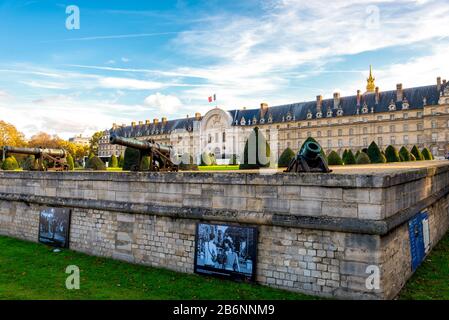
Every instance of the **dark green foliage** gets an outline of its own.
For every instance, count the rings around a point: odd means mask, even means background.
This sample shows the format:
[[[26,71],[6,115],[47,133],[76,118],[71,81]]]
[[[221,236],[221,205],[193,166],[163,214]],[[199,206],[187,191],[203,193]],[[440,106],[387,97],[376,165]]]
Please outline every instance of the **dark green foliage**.
[[[124,158],[123,154],[120,154],[118,161],[118,166],[119,168],[123,168],[124,164]]]
[[[411,150],[411,154],[415,155],[416,161],[420,161],[424,160],[424,157],[421,152],[417,147],[415,144]]]
[[[368,153],[367,153],[370,159],[371,163],[385,163],[386,161],[385,156],[383,156],[379,148],[375,142],[373,141],[370,145],[368,149]]]
[[[349,150],[345,149],[342,154],[342,160],[344,161],[345,158],[348,152],[348,151]]]
[[[127,147],[125,150],[124,157],[123,166],[123,170],[131,170],[131,168],[135,166],[139,166],[140,152],[139,150]]]
[[[10,156],[9,158],[8,156],[2,164],[2,169],[5,170],[15,170],[19,168],[18,162],[17,161],[14,156]]]
[[[112,155],[109,162],[109,167],[113,168],[117,168],[118,166],[118,160],[116,156],[114,155]]]
[[[387,162],[391,163],[392,162],[400,162],[401,160],[398,152],[395,148],[394,146],[390,145],[386,148],[385,153],[385,154]]]
[[[406,147],[404,146],[402,146],[399,152],[399,153],[401,160],[401,161],[405,161],[406,162],[411,161],[410,153]]]
[[[355,155],[355,159],[357,159],[358,155],[362,152],[359,150],[358,149]]]
[[[23,162],[22,165],[23,170],[27,170],[28,171],[32,170],[36,170],[37,168],[36,160],[34,155],[31,155],[27,157],[26,158]]]
[[[89,159],[87,164],[87,168],[94,170],[106,170],[106,167],[102,160],[99,157],[95,156],[90,159]]]
[[[181,158],[181,162],[179,165],[179,170],[190,171],[197,171],[199,170],[198,166],[194,161],[194,159],[192,155],[185,153]]]
[[[415,156],[414,155],[410,153],[410,161],[417,161]]]
[[[434,158],[430,150],[426,147],[424,149],[423,147],[422,154],[425,160],[434,160]]]
[[[238,169],[257,169],[270,166],[270,161],[269,163],[271,152],[270,147],[262,133],[261,134],[257,126],[251,133],[248,139],[245,144],[244,152],[243,156],[243,160]],[[262,149],[265,144],[265,154],[261,159],[259,153],[264,152],[259,150],[260,146]],[[253,145],[250,148],[253,153],[248,155],[249,149],[249,145],[250,141]]]
[[[352,154],[352,150],[348,150],[342,160],[345,165],[352,165],[356,164],[356,159],[353,153]]]
[[[278,167],[288,167],[288,166],[291,161],[295,156],[295,154],[290,148],[286,148],[280,156],[278,162]]]
[[[371,164],[369,156],[365,153],[363,152],[359,152],[358,156],[356,158],[356,164]]]
[[[74,170],[75,164],[74,165],[74,160],[71,154],[69,153],[67,153],[67,157],[66,158],[67,164],[69,168],[70,171]]]
[[[333,151],[331,151],[328,156],[328,158],[327,160],[329,165],[343,165],[343,162],[341,158],[337,152]]]
[[[365,153],[368,154],[368,148],[364,148],[360,151]]]

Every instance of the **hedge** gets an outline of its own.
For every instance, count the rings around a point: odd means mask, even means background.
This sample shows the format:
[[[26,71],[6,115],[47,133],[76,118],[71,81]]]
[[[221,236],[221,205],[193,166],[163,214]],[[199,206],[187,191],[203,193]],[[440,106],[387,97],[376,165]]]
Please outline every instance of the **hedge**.
[[[415,157],[417,161],[421,161],[424,160],[424,157],[421,152],[417,147],[415,144],[411,150],[411,155],[412,153]]]
[[[359,152],[358,156],[356,158],[356,164],[370,164],[371,162],[369,157],[366,153],[362,152]]]
[[[401,161],[402,161],[406,162],[411,161],[410,153],[406,147],[404,146],[400,148],[399,154]]]
[[[120,154],[118,161],[118,167],[123,168],[124,164],[124,158],[123,154]]]
[[[5,170],[14,170],[19,169],[19,166],[17,161],[14,156],[10,156],[9,158],[8,156],[2,164],[2,169]]]
[[[356,164],[356,158],[353,153],[352,150],[348,150],[345,155],[344,155],[342,160],[345,165],[351,165]]]
[[[295,157],[295,153],[289,148],[286,148],[283,152],[279,158],[278,163],[278,167],[288,167],[288,166],[293,158]]]
[[[390,145],[386,148],[385,153],[385,154],[387,162],[391,163],[394,162],[400,162],[401,160],[398,152],[395,148],[394,146]]]
[[[368,148],[367,153],[370,159],[371,163],[385,163],[386,161],[385,156],[383,156],[379,148],[375,142],[373,141]]]
[[[99,157],[95,156],[90,159],[89,160],[87,164],[87,168],[95,170],[106,170],[106,167],[102,160]]]
[[[333,151],[331,151],[328,156],[328,158],[327,160],[329,165],[343,165],[343,162],[341,158],[337,152]]]
[[[251,133],[248,139],[245,144],[244,152],[243,156],[243,160],[238,169],[258,169],[264,167],[269,167],[270,165],[269,158],[270,160],[271,152],[270,147],[262,133],[261,134],[257,126]],[[259,146],[263,145],[265,143],[265,159],[259,159]],[[248,155],[249,149],[248,145],[250,141],[254,144],[251,149],[255,150],[256,155],[252,154]],[[261,160],[262,160],[268,163],[262,163]],[[255,163],[249,163],[250,161]]]

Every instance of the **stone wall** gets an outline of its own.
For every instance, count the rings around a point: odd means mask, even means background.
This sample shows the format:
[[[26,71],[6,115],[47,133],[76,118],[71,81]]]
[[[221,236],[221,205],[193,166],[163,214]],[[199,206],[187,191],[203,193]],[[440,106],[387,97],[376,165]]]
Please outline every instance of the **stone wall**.
[[[79,173],[0,172],[0,234],[37,242],[39,213],[44,207],[59,206],[72,208],[70,248],[76,251],[189,273],[193,272],[196,223],[200,221],[253,225],[259,228],[257,283],[311,294],[344,298],[384,299],[394,297],[411,274],[407,221],[423,209],[428,209],[432,244],[436,244],[448,228],[449,165],[439,163],[432,168],[390,173],[378,173],[369,175],[351,174],[280,174],[268,175],[237,173]],[[366,286],[367,268],[372,264],[381,269],[381,284],[379,289],[368,290]]]

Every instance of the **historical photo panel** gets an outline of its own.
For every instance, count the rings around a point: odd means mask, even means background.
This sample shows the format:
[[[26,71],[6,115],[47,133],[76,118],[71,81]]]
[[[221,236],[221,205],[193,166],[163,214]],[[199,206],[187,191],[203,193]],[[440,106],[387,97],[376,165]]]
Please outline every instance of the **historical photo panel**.
[[[199,274],[227,277],[235,280],[254,281],[256,272],[257,246],[257,228],[253,227],[226,225],[217,224],[199,223],[197,226],[195,259],[195,272]]]
[[[46,208],[40,212],[39,227],[39,242],[52,246],[56,247],[67,248],[69,247],[69,235],[71,210],[64,208]]]

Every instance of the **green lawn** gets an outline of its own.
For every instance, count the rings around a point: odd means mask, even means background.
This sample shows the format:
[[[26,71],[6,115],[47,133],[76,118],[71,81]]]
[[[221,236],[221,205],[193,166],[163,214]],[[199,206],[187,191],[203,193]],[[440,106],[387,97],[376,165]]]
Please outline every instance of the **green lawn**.
[[[67,250],[57,253],[52,252],[52,248],[46,246],[5,237],[0,237],[0,299],[314,299],[312,297],[262,286],[235,282],[194,275],[189,275],[166,270],[130,264],[110,259],[99,258]],[[80,269],[81,278],[80,285],[80,290],[66,290],[65,285],[66,275],[65,270],[68,265],[77,265]]]
[[[435,247],[427,258],[408,282],[399,296],[399,299],[408,300],[412,299],[421,300],[449,300],[449,234],[448,232],[436,247]]]

